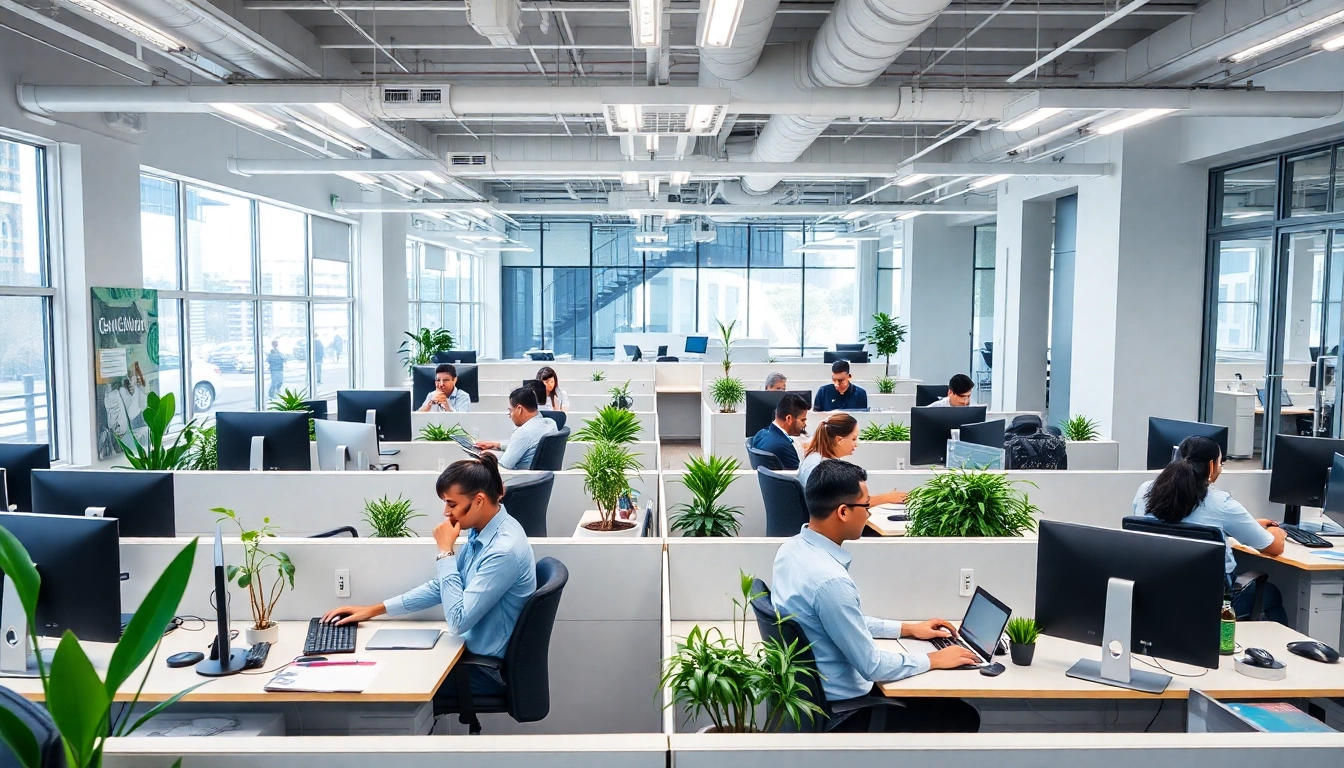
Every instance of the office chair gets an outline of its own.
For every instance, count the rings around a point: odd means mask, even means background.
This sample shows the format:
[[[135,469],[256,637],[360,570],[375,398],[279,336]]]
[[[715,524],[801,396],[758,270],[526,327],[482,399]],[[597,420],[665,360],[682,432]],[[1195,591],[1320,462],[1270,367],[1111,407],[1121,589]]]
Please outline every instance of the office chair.
[[[67,764],[64,745],[57,728],[46,708],[40,703],[33,702],[7,688],[0,687],[0,707],[25,726],[34,736],[38,754],[37,768],[66,768]],[[0,768],[19,768],[22,764],[5,742],[0,741]]]
[[[755,448],[751,444],[751,438],[746,439],[746,449],[748,454],[750,465],[753,470],[763,468],[778,471],[782,471],[782,465],[776,454]]]
[[[657,357],[663,357],[667,356],[668,352],[668,345],[661,345],[657,347]]]
[[[1123,530],[1152,533],[1223,544],[1226,540],[1223,531],[1216,527],[1185,523],[1168,523],[1150,516],[1125,516],[1122,521]],[[1231,589],[1235,595],[1248,588],[1254,589],[1251,611],[1245,616],[1237,616],[1242,620],[1263,620],[1263,598],[1269,575],[1260,571],[1246,571],[1236,576]]]
[[[542,437],[537,447],[529,469],[534,471],[541,470],[555,472],[563,469],[566,446],[571,432],[567,427]]]
[[[866,343],[862,342],[856,343],[836,343],[834,347],[836,351],[862,351],[866,349]]]
[[[343,526],[338,528],[312,535],[307,538],[330,538],[337,537],[348,534],[350,538],[358,538],[358,532],[354,527],[348,526]]]
[[[434,716],[457,713],[460,722],[468,726],[470,735],[479,735],[482,729],[477,714],[507,713],[518,723],[540,721],[549,714],[549,645],[559,603],[569,575],[566,567],[557,559],[546,557],[536,563],[537,589],[526,601],[518,618],[503,658],[483,656],[464,651],[455,668],[461,673],[454,675],[458,696],[456,708],[434,706]],[[476,697],[471,693],[469,669],[474,666],[497,670],[504,682],[504,692],[500,695]]]
[[[757,469],[758,481],[762,493],[766,514],[767,537],[789,537],[797,534],[803,526],[807,524],[809,518],[802,486],[795,477],[762,467]]]
[[[814,715],[810,720],[803,714],[797,727],[787,718],[781,725],[781,730],[788,732],[821,733],[826,731],[829,721],[836,715],[846,714],[870,707],[875,709],[869,723],[869,732],[884,732],[886,707],[905,708],[905,704],[899,700],[881,696],[867,696],[828,703],[808,640],[795,620],[780,617],[773,605],[768,587],[759,579],[753,579],[751,590],[753,597],[751,604],[762,639],[774,641],[784,648],[796,642],[798,648],[807,648],[796,657],[800,667],[810,672],[798,677],[807,693],[802,698],[823,709],[824,715]]]
[[[539,409],[539,412],[543,417],[552,419],[555,423],[557,429],[564,429],[567,421],[567,414],[565,411],[545,409]]]
[[[555,477],[552,472],[547,471],[531,475],[509,477],[504,484],[505,493],[503,504],[510,516],[519,522],[528,537],[547,537],[547,515]]]
[[[657,357],[656,362],[679,362],[679,358],[675,356],[660,355],[662,356]]]

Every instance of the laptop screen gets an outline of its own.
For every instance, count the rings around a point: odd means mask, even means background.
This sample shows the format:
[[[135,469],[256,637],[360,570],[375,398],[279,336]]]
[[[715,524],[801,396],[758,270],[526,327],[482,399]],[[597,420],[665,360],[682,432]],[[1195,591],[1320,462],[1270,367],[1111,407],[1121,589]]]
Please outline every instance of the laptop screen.
[[[986,660],[991,659],[996,645],[1005,627],[1011,613],[1009,609],[991,597],[978,587],[960,627],[960,634],[967,643],[982,653]]]

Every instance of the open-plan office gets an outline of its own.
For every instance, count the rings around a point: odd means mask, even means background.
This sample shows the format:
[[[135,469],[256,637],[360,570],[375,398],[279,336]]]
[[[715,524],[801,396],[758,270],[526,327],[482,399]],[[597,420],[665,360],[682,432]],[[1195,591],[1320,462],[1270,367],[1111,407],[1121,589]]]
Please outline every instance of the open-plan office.
[[[1337,372],[1344,314],[1344,1],[996,2],[976,0],[62,0],[0,3],[0,765],[225,768],[270,759],[296,765],[365,766],[375,753],[399,765],[716,766],[891,765],[991,759],[1010,766],[1337,766],[1344,751],[1344,384]]]

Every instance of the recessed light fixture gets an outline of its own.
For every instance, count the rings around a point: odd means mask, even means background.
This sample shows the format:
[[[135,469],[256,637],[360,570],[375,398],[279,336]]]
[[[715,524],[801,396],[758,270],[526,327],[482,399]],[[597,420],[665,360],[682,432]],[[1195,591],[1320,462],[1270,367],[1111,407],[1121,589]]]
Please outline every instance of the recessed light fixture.
[[[1269,40],[1228,56],[1225,61],[1239,63],[1252,59],[1268,51],[1281,47],[1339,23],[1344,22],[1344,11],[1340,11],[1288,31]]]
[[[424,179],[430,182],[438,184],[446,184],[445,179],[435,172],[431,171],[421,171],[420,174]]]
[[[703,20],[698,41],[698,47],[728,47],[732,45],[739,23],[745,0],[706,0],[702,5],[701,15]]]
[[[690,172],[675,172],[671,174],[671,186],[682,186],[687,184],[690,182],[691,174]]]
[[[841,215],[842,220],[851,221],[867,215],[867,212],[862,210],[851,210]]]
[[[997,185],[1001,182],[1011,178],[1011,174],[998,174],[981,178],[970,182],[968,186],[971,189],[981,189]]]
[[[895,220],[903,221],[912,219],[925,213],[921,211],[908,211],[897,216]]]
[[[366,173],[350,171],[343,171],[336,174],[360,184],[370,185],[378,183],[378,179]]]
[[[632,171],[626,171],[621,173],[620,179],[623,185],[637,185],[639,182],[639,173]]]
[[[635,47],[648,48],[660,47],[663,10],[663,0],[630,0],[630,10],[632,37]]]
[[[932,178],[932,174],[918,173],[900,179],[896,181],[896,185],[902,187],[909,187]]]
[[[1175,111],[1174,109],[1148,109],[1134,113],[1115,121],[1099,126],[1095,130],[1098,135],[1110,135],[1160,118]]]
[[[95,0],[65,0],[70,4],[127,31],[136,36],[167,52],[177,53],[187,49],[184,45],[163,32],[116,8]]]
[[[369,122],[341,104],[333,103],[317,103],[316,108],[341,123],[347,127],[355,129],[372,127]]]
[[[228,103],[211,103],[210,107],[220,112],[262,129],[275,132],[283,129],[283,123],[257,111],[238,104]]]
[[[1064,111],[1064,108],[1036,108],[1010,121],[997,125],[1000,130],[1012,132],[1024,130],[1037,124]]]
[[[1335,37],[1325,40],[1321,45],[1322,48],[1327,51],[1337,51],[1344,48],[1344,33]]]

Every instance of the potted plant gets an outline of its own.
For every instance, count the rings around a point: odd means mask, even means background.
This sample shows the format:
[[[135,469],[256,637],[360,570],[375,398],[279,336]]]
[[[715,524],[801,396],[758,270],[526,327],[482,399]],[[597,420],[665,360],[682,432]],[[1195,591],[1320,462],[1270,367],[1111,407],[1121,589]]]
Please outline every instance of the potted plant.
[[[600,370],[594,370],[591,374],[591,380],[595,382],[600,382],[606,380],[606,375],[604,371]]]
[[[576,463],[573,467],[584,472],[584,488],[597,506],[598,520],[581,524],[581,528],[594,533],[611,533],[627,531],[635,527],[635,522],[616,519],[622,498],[627,498],[631,491],[628,474],[641,470],[636,454],[623,445],[607,441],[599,441],[591,445],[582,462]]]
[[[373,530],[372,537],[381,538],[408,538],[418,536],[409,526],[409,520],[426,517],[413,509],[410,501],[399,495],[395,502],[385,495],[373,501],[366,500],[364,506],[364,520]]]
[[[734,599],[733,637],[726,637],[716,626],[704,631],[698,625],[692,628],[684,641],[678,643],[674,655],[665,660],[659,687],[670,694],[666,707],[679,706],[685,711],[687,724],[704,715],[713,723],[706,731],[721,733],[747,733],[777,731],[788,723],[798,729],[805,717],[809,723],[824,711],[807,699],[805,679],[815,674],[813,669],[803,666],[801,659],[811,646],[799,646],[796,641],[785,648],[771,639],[748,648],[745,641],[747,616],[751,610],[750,603],[757,595],[751,593],[752,576],[740,572],[742,599]]]
[[[279,638],[279,624],[272,620],[273,611],[286,583],[293,589],[295,569],[288,555],[283,552],[268,552],[261,546],[264,539],[275,537],[276,526],[271,525],[269,517],[263,518],[263,527],[258,530],[246,530],[237,514],[232,509],[214,508],[220,522],[226,519],[237,525],[244,548],[244,565],[231,565],[226,568],[226,576],[229,581],[247,590],[254,623],[246,632],[246,641],[250,646],[260,642],[276,643]]]
[[[713,380],[710,389],[710,396],[714,403],[720,407],[720,413],[734,413],[736,405],[744,400],[746,396],[746,389],[744,383],[739,379],[727,375]]]
[[[402,332],[409,338],[401,343],[398,351],[408,372],[412,372],[415,366],[430,364],[435,353],[453,350],[455,341],[451,333],[445,329],[422,328],[415,332]]]
[[[218,469],[218,450],[216,426],[212,424],[198,430],[182,465],[182,469],[202,471],[214,471]]]
[[[612,398],[608,407],[626,410],[630,410],[633,406],[633,400],[630,394],[630,379],[623,384],[611,387],[608,391]]]
[[[873,323],[869,330],[862,335],[863,340],[873,346],[879,356],[885,357],[885,364],[884,374],[889,377],[891,373],[890,357],[898,352],[899,346],[906,338],[907,328],[885,312],[880,312],[873,315]]]
[[[880,425],[874,422],[867,425],[861,430],[859,436],[861,440],[876,442],[908,442],[910,438],[910,430],[908,426],[898,422],[890,422],[884,425]]]
[[[571,440],[581,442],[594,442],[604,441],[623,444],[636,442],[641,426],[639,419],[633,412],[610,405],[599,410],[594,418],[585,420],[583,427],[571,436]]]
[[[686,537],[726,537],[736,535],[740,527],[741,507],[719,504],[718,501],[736,479],[734,473],[740,466],[735,458],[712,456],[704,457],[692,455],[685,464],[686,473],[679,481],[689,490],[693,497],[691,502],[678,504],[669,522],[671,530],[681,532]]]
[[[731,361],[730,354],[732,339],[732,334],[736,324],[737,320],[734,320],[725,326],[722,322],[716,318],[715,321],[718,327],[720,336],[723,346],[723,357],[722,364],[724,371],[724,376],[727,377],[731,368]]]
[[[1007,623],[1006,632],[1009,639],[1011,660],[1014,665],[1023,666],[1030,666],[1033,660],[1036,643],[1040,633],[1040,629],[1034,619],[1025,617],[1014,617]]]
[[[1063,423],[1061,430],[1066,441],[1086,442],[1100,440],[1100,431],[1097,422],[1082,415],[1076,415]]]
[[[311,408],[306,390],[297,390],[286,387],[269,402],[267,409],[271,411],[286,412],[306,412],[310,414],[308,423],[310,440],[315,440],[315,430],[312,407]]]
[[[141,470],[173,470],[185,468],[188,453],[196,437],[197,424],[196,420],[186,423],[175,437],[171,445],[164,445],[167,431],[176,413],[174,393],[169,392],[160,397],[156,392],[147,393],[146,404],[142,416],[147,428],[147,444],[142,446],[132,429],[127,434],[131,441],[128,445],[121,435],[116,436],[130,466],[117,468]]]
[[[879,394],[894,394],[896,386],[896,379],[885,375],[876,380]]]
[[[973,470],[951,469],[934,474],[931,479],[910,491],[905,502],[908,519],[905,536],[954,537],[1015,537],[1036,528],[1035,513],[1040,512],[1016,486],[1027,482],[1011,480],[1003,473]]]
[[[438,423],[430,423],[423,426],[418,434],[418,440],[434,442],[444,442],[451,441],[454,435],[465,437],[470,437],[469,433],[458,423],[446,425]]]

